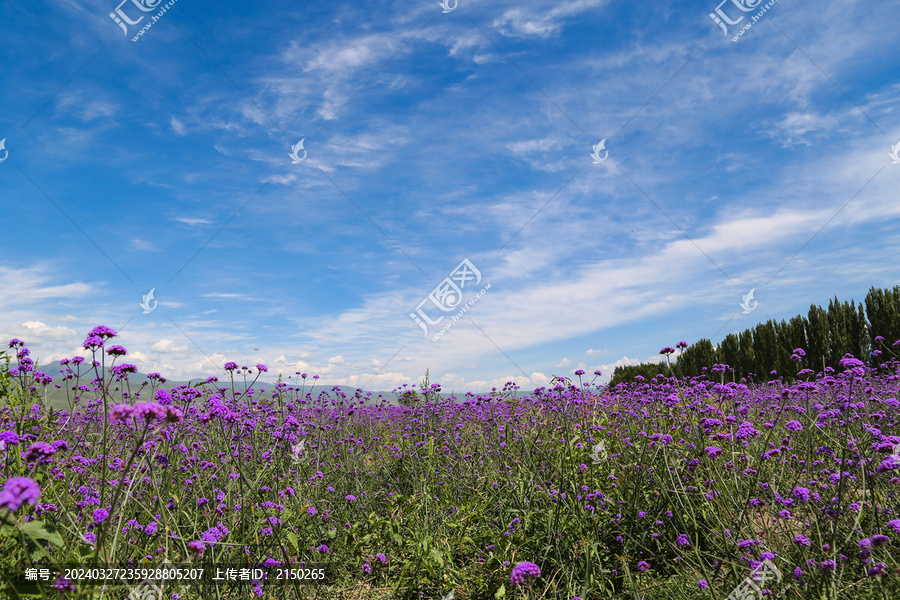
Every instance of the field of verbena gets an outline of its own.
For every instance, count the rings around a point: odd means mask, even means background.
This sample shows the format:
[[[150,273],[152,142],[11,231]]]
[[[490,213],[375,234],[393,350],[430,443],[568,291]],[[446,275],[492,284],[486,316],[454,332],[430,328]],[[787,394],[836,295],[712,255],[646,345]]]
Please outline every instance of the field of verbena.
[[[516,398],[515,385],[496,395],[398,406],[340,392],[286,384],[236,397],[230,386],[211,381],[191,388],[144,387],[139,397],[127,388],[128,369],[113,370],[108,381],[68,375],[59,382],[79,395],[74,412],[46,409],[34,370],[15,370],[0,412],[0,483],[0,596],[14,598],[25,588],[12,577],[25,567],[65,563],[148,566],[216,564],[251,567],[267,560],[287,565],[315,564],[326,569],[327,581],[296,586],[251,582],[240,591],[164,585],[163,598],[355,598],[454,598],[725,599],[766,558],[782,575],[764,583],[767,598],[900,598],[900,462],[891,456],[900,443],[897,361],[872,371],[853,358],[844,360],[844,372],[807,373],[791,386],[775,381],[761,387],[697,380],[658,380],[604,390],[581,380]],[[44,598],[125,598],[131,587],[113,586],[104,590],[53,580]],[[512,568],[524,560],[538,565],[541,575],[511,578]],[[19,477],[31,478],[40,490],[39,499],[9,484]]]

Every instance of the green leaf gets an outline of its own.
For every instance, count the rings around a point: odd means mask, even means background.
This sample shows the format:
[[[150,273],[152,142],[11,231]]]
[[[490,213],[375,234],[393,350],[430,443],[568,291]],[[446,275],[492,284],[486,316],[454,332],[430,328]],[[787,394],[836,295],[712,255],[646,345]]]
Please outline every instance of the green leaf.
[[[291,545],[292,552],[297,553],[299,550],[299,544],[297,535],[293,531],[288,531],[286,535],[288,540]]]
[[[47,524],[40,521],[30,521],[19,526],[20,530],[27,536],[36,542],[39,540],[45,540],[57,547],[64,547],[64,541],[57,531],[56,527],[51,524]]]
[[[444,562],[442,554],[439,550],[435,548],[431,548],[430,554],[434,561],[442,567],[444,566]]]
[[[494,596],[495,600],[499,600],[500,599],[505,598],[506,593],[505,588],[505,584],[501,584],[501,586],[497,591]]]

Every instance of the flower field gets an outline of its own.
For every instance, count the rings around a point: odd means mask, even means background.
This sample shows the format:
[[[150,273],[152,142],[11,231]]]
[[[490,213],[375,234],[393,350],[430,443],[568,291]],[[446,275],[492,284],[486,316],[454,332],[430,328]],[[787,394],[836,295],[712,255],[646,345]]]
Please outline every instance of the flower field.
[[[723,380],[720,365],[707,377],[651,380],[605,388],[581,371],[523,397],[513,383],[489,395],[443,398],[437,385],[422,390],[421,398],[409,405],[315,386],[315,379],[299,373],[273,386],[252,383],[268,369],[226,363],[223,377],[167,389],[164,377],[151,373],[149,385],[130,387],[126,348],[112,344],[117,332],[98,326],[84,340],[94,359],[64,361],[64,373],[46,374],[36,369],[24,341],[12,340],[0,384],[0,592],[10,598],[394,598],[722,599],[742,586],[749,598],[900,598],[900,362],[890,359],[875,370],[847,355],[839,372],[803,369],[803,354],[795,351],[798,371],[757,386]],[[183,572],[205,570],[203,579],[160,581],[152,571],[165,563]],[[69,389],[70,409],[57,410],[43,404],[45,385]],[[234,568],[238,580],[213,581],[210,572]],[[52,571],[49,581],[26,579],[26,568]],[[58,565],[80,566],[79,578],[58,576]],[[99,586],[89,584],[90,569],[110,571]]]

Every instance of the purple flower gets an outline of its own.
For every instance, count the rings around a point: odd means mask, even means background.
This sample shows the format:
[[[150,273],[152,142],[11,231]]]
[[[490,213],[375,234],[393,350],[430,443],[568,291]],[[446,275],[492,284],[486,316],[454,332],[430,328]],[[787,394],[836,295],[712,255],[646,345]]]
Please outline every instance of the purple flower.
[[[805,536],[799,533],[793,540],[793,542],[802,545],[806,547],[811,547],[811,541]]]
[[[371,573],[371,567],[368,563],[364,563],[361,568],[364,573],[369,574]]]
[[[82,348],[92,350],[95,348],[103,346],[103,339],[97,336],[90,336],[85,339]]]
[[[785,428],[791,431],[797,432],[802,430],[802,424],[798,421],[792,420],[785,423]]]
[[[895,532],[899,534],[900,534],[900,520],[894,519],[896,520],[887,521],[886,526],[891,529]]]
[[[698,587],[701,589],[707,589],[708,587],[708,583],[706,580],[702,579],[698,581]]]
[[[316,515],[317,513],[317,509],[316,511],[315,507],[310,507],[307,509],[307,513],[312,516]]]
[[[127,354],[127,350],[123,346],[119,345],[115,345],[110,347],[106,349],[107,354],[113,356],[124,356]]]
[[[356,501],[356,497],[351,494],[352,495],[347,495],[346,498],[348,501],[352,502]]]
[[[0,490],[0,508],[5,508],[13,512],[17,511],[23,503],[35,504],[41,494],[41,490],[38,484],[30,478],[22,477],[13,477],[6,481],[2,490]]]
[[[534,563],[527,561],[522,561],[524,562],[517,563],[512,570],[510,579],[511,585],[521,585],[526,582],[529,578],[535,578],[540,577],[541,573],[540,568]]]
[[[323,544],[323,545],[318,546],[317,549],[318,551],[324,554],[328,554],[329,550],[328,546]]]
[[[637,565],[637,568],[642,572],[646,570],[651,566],[648,562],[644,561],[639,561]]]
[[[99,524],[105,521],[109,515],[109,512],[106,510],[101,508],[94,511],[93,516],[93,520],[95,525]]]
[[[238,370],[238,364],[234,362],[230,361],[225,363],[224,368],[225,370],[229,371]]]
[[[188,543],[188,548],[192,551],[198,554],[202,553],[205,549],[205,545],[199,540],[194,540]]]
[[[797,486],[793,489],[792,494],[793,492],[794,497],[801,501],[808,501],[810,497],[810,490],[804,487]]]
[[[114,330],[106,326],[101,325],[94,328],[88,333],[88,337],[94,336],[106,339],[106,338],[110,338],[115,337],[118,335]]]
[[[871,540],[873,545],[877,547],[890,543],[891,539],[885,535],[880,534],[872,536]]]
[[[56,450],[53,446],[45,442],[37,442],[30,446],[27,451],[23,453],[23,459],[28,462],[37,462],[39,461],[45,463],[55,454]]]
[[[689,537],[685,534],[680,534],[676,539],[676,543],[681,546],[688,546],[690,545],[690,541]]]
[[[2,431],[0,434],[0,448],[4,448],[8,446],[17,446],[19,443],[19,438],[17,434],[12,431]]]
[[[75,591],[75,586],[71,581],[60,575],[56,580],[53,586],[56,589],[68,592]]]

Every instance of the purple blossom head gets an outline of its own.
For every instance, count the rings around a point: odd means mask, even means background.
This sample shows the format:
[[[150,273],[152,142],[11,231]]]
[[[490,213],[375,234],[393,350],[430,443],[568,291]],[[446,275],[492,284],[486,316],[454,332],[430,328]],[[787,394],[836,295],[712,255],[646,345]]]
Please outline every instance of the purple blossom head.
[[[698,582],[698,587],[701,589],[707,589],[709,586],[707,581],[701,578]]]
[[[23,454],[23,459],[28,462],[39,462],[46,463],[56,452],[56,448],[45,442],[36,442],[29,447]]]
[[[116,331],[106,326],[101,325],[94,328],[88,333],[88,337],[94,336],[106,339],[114,337],[118,335]]]
[[[88,336],[83,343],[83,348],[85,349],[92,350],[96,348],[102,347],[104,343],[103,339],[98,336]]]
[[[798,486],[793,489],[792,493],[794,497],[801,501],[808,501],[810,497],[810,490],[804,487]]]
[[[107,519],[109,515],[108,511],[102,508],[95,510],[93,514],[93,520],[95,525],[103,523]]]
[[[328,546],[323,544],[323,545],[318,546],[317,549],[320,553],[327,554],[330,552]]]
[[[676,344],[676,348],[683,349],[688,347],[688,343],[685,341],[680,341]]]
[[[659,354],[664,355],[669,355],[675,352],[675,349],[671,347],[664,347],[664,348],[660,350]]]
[[[127,354],[127,350],[123,346],[119,345],[115,345],[106,349],[107,354],[113,356],[124,356]]]
[[[13,446],[17,446],[19,443],[19,436],[15,432],[11,431],[2,431],[0,434],[0,444],[4,445],[3,447]]]
[[[0,490],[0,508],[5,508],[13,512],[17,511],[23,503],[35,505],[41,493],[41,490],[37,483],[31,479],[26,477],[13,477],[6,481],[2,490]]]
[[[66,592],[70,592],[75,591],[75,586],[71,581],[60,575],[56,580],[53,586],[56,589]]]
[[[722,450],[716,447],[710,446],[705,449],[705,450],[707,454],[710,458],[714,458],[719,455],[722,454]]]
[[[194,540],[188,543],[188,548],[195,553],[199,555],[205,550],[205,546],[202,541],[198,540]]]
[[[690,544],[690,540],[687,534],[680,534],[676,539],[676,543],[680,546],[689,546]]]
[[[795,420],[791,420],[785,424],[785,428],[789,430],[794,432],[801,431],[803,427],[801,423]]]
[[[376,557],[382,564],[386,564],[387,560],[387,558],[384,554],[380,553],[379,553],[375,555],[377,556]]]
[[[238,367],[237,363],[230,361],[225,363],[224,368],[227,371],[233,371],[238,369]]]
[[[515,586],[524,584],[531,579],[536,578],[541,576],[540,568],[534,563],[527,561],[517,563],[513,568],[510,579],[511,585]]]

